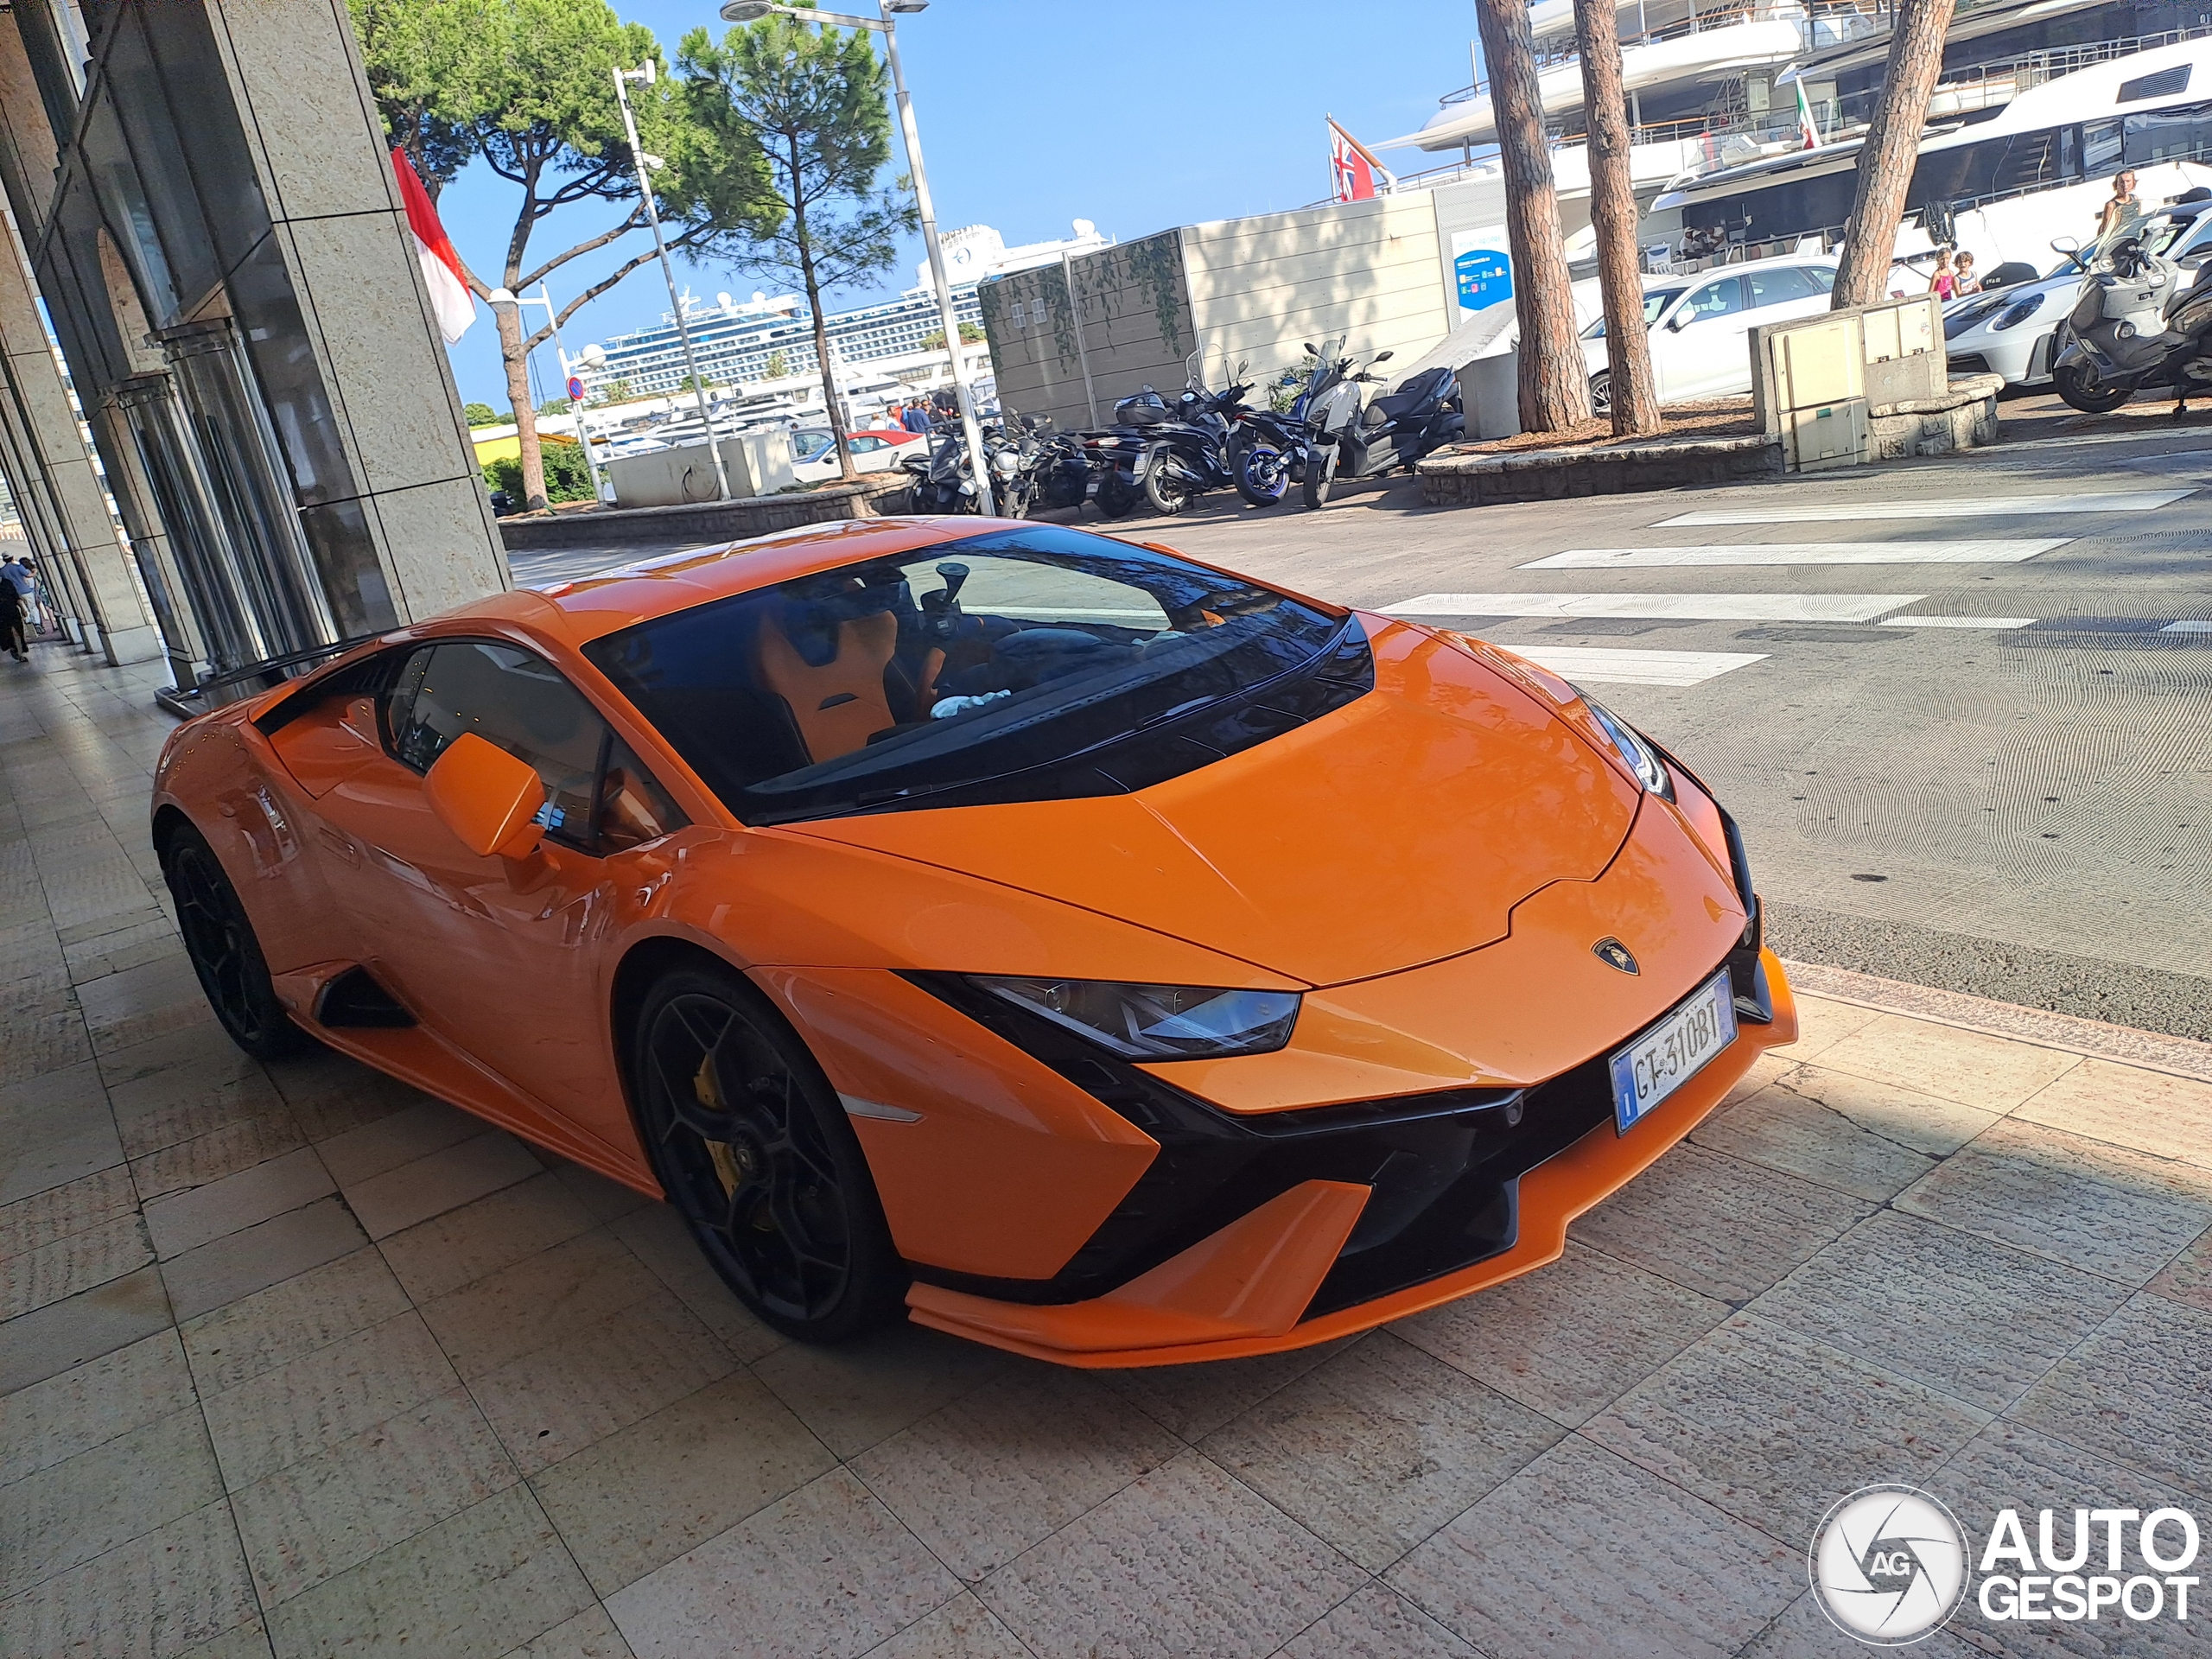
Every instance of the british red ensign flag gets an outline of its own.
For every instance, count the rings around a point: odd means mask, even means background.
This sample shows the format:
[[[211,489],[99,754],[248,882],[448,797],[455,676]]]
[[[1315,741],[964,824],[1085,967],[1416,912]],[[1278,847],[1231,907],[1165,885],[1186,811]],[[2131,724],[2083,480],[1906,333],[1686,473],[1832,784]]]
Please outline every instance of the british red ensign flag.
[[[416,254],[442,337],[448,345],[458,341],[474,319],[474,302],[466,283],[461,263],[425,190],[403,149],[396,147],[391,152]]]
[[[1330,117],[1326,119],[1331,139],[1332,165],[1335,200],[1343,202],[1372,200],[1395,180],[1382,165],[1376,156]]]

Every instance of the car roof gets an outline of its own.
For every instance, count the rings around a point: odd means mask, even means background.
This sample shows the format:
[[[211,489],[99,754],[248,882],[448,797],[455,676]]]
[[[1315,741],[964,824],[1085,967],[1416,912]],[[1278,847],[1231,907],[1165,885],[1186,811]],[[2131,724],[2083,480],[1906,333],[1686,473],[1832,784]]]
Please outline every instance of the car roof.
[[[1834,268],[1840,264],[1840,256],[1832,254],[1793,254],[1770,257],[1764,259],[1721,264],[1688,273],[1649,273],[1643,279],[1646,291],[1675,283],[1693,283],[1716,277],[1786,266],[1805,268]]]

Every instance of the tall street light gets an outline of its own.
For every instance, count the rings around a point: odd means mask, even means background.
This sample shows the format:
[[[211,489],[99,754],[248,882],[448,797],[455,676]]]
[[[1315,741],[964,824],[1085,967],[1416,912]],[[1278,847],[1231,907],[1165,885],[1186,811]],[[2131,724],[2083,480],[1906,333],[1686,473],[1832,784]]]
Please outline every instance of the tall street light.
[[[911,15],[925,10],[930,0],[879,0],[881,16],[871,18],[777,3],[771,0],[730,0],[721,7],[721,16],[732,22],[753,22],[774,13],[832,26],[868,29],[882,34],[925,240],[940,311],[971,473],[977,485],[979,510],[985,516],[995,515],[992,485],[968,378],[963,366],[958,321],[939,241],[917,129],[896,44],[893,14]]]
[[[640,146],[634,115],[627,96],[627,84],[653,85],[658,74],[656,61],[649,58],[636,70],[614,69],[613,73],[637,180],[667,286],[687,372],[691,378],[716,480],[719,499],[731,499],[728,480],[714,428],[705,387],[698,369],[688,324],[658,216],[649,170],[662,164],[660,158],[648,156]]]
[[[569,390],[578,383],[558,329],[559,313],[550,297],[550,287],[542,282],[540,296],[518,296],[504,287],[493,290],[487,297],[490,305],[542,306],[548,313],[550,329],[562,369],[564,395],[569,396],[578,442],[582,450],[594,500],[604,500],[601,481],[584,426],[582,400]]]

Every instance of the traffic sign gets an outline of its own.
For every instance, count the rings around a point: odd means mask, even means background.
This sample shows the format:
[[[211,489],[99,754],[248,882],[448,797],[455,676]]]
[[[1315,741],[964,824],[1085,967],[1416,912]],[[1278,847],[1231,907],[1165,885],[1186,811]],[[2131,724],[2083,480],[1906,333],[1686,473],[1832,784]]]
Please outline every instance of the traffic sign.
[[[571,376],[567,382],[567,395],[571,401],[581,401],[585,396],[586,389],[582,381],[577,377]]]

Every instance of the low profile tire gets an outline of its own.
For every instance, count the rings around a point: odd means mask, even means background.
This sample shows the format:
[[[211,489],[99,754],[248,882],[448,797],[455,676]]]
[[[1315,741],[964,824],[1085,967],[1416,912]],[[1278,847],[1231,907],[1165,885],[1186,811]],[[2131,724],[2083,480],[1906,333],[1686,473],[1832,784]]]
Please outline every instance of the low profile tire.
[[[2082,412],[2094,414],[2107,413],[2121,406],[2133,395],[2133,386],[2113,386],[2084,378],[2078,365],[2064,365],[2053,370],[2054,388],[2065,404]]]
[[[220,1025],[239,1047],[257,1059],[277,1058],[308,1048],[310,1039],[290,1019],[276,995],[256,935],[243,905],[207,841],[194,828],[185,824],[171,836],[163,859],[164,876],[175,900],[188,956]]]
[[[1591,410],[1593,416],[1608,416],[1611,411],[1610,371],[1602,371],[1591,377],[1588,391]]]
[[[888,1232],[862,1151],[837,1097],[810,1052],[761,995],[733,969],[702,964],[669,971],[646,994],[632,1034],[631,1074],[647,1153],[671,1203],[682,1213],[709,1263],[752,1312],[784,1334],[817,1344],[846,1341],[895,1315],[907,1281]]]

